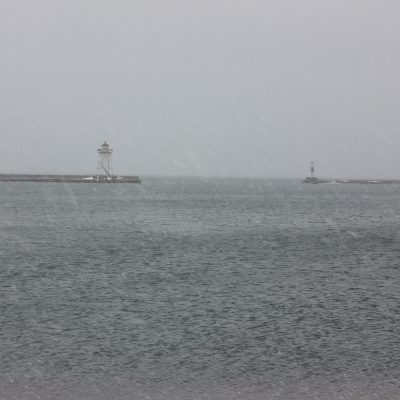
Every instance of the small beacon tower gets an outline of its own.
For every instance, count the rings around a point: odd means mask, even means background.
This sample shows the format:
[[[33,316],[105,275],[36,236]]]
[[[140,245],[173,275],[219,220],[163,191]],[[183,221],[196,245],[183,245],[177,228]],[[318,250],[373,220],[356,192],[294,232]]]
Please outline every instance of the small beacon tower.
[[[97,181],[99,181],[99,179],[103,179],[112,180],[113,176],[112,175],[112,170],[111,157],[113,150],[105,141],[97,151],[99,157],[97,171]]]
[[[315,178],[315,164],[316,163],[312,162],[310,164],[310,176],[311,178]]]
[[[304,179],[303,179],[302,183],[310,183],[315,184],[323,182],[319,180],[315,175],[315,162],[310,162],[310,170],[309,176],[308,176]]]

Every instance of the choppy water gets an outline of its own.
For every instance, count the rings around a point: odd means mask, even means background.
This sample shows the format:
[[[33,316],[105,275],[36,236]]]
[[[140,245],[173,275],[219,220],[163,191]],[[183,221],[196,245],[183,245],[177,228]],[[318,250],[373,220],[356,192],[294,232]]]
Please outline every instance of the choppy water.
[[[114,185],[27,183],[1,183],[0,191],[0,399],[283,399],[398,399],[400,385],[400,185],[302,185],[296,181],[199,179],[164,179],[148,178],[140,185]]]

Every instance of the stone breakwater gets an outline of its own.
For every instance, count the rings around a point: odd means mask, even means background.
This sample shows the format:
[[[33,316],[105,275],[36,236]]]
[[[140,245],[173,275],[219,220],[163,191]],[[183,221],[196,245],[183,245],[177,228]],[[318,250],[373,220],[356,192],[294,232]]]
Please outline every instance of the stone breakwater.
[[[43,182],[66,183],[141,183],[139,176],[115,176],[111,177],[103,176],[73,175],[47,175],[31,174],[0,174],[0,182]]]
[[[339,184],[400,184],[400,180],[379,179],[373,180],[375,179],[322,179],[314,177],[307,177],[301,182],[303,183],[318,184],[326,183]]]

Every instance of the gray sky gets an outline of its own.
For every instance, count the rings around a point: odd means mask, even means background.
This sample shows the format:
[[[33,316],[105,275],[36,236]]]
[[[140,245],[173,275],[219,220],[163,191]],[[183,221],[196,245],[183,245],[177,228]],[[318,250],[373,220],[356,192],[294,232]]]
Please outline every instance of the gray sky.
[[[97,160],[96,149],[106,138],[114,148],[114,171],[121,174],[262,176],[271,177],[301,177],[307,174],[310,159],[316,161],[318,175],[337,177],[400,177],[400,2],[395,0],[76,0],[0,0],[0,133],[3,149],[0,165],[0,172],[95,173]]]

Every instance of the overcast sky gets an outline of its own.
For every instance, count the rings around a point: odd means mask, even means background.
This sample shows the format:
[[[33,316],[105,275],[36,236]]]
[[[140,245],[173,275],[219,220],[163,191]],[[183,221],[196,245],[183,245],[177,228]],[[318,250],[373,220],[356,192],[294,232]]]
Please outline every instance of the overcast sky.
[[[0,0],[0,136],[3,149],[0,164],[0,172],[71,173],[96,173],[97,149],[106,138],[114,149],[114,170],[118,174],[295,177],[306,176],[310,160],[316,161],[318,175],[334,177],[400,177],[400,0],[97,0]]]

